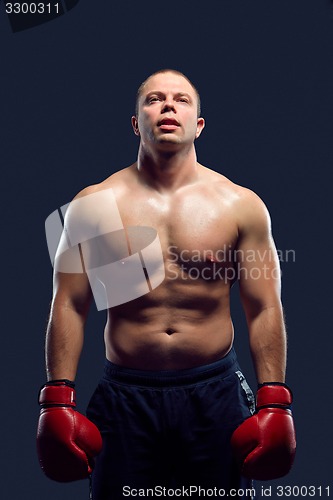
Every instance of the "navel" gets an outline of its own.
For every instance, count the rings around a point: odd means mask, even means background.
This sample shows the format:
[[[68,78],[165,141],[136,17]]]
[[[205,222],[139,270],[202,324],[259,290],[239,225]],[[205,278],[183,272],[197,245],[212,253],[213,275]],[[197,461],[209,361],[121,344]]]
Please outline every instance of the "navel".
[[[167,328],[165,331],[166,334],[170,335],[176,332],[175,331],[175,330],[171,328]]]

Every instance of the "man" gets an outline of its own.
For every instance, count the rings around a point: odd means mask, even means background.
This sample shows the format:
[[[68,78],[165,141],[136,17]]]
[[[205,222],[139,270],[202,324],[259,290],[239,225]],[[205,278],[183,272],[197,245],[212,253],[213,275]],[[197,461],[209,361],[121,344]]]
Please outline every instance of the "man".
[[[65,222],[67,239],[79,243],[83,272],[77,272],[62,261],[67,251],[59,250],[54,279],[54,292],[46,340],[46,359],[48,383],[41,389],[40,400],[42,407],[38,433],[38,447],[41,464],[46,474],[59,481],[78,479],[91,474],[97,454],[93,478],[93,499],[108,500],[147,494],[148,489],[173,488],[173,495],[202,496],[197,488],[222,490],[237,498],[242,498],[241,488],[251,487],[251,478],[270,479],[286,474],[291,466],[295,450],[294,428],[290,409],[291,393],[285,384],[286,356],[286,337],[280,294],[279,262],[271,233],[269,213],[258,196],[197,162],[194,143],[203,131],[205,123],[200,114],[200,97],[194,86],[183,74],[173,70],[162,70],[150,76],[138,89],[136,114],[132,119],[133,131],[140,139],[137,161],[99,184],[84,189],[70,205]],[[92,299],[99,295],[95,285],[102,282],[108,316],[105,331],[106,361],[104,376],[90,401],[87,418],[75,411],[74,383],[83,342],[84,325]],[[257,409],[254,415],[254,398],[238,365],[233,347],[233,326],[230,314],[230,288],[236,280],[239,284],[241,301],[246,315],[251,352],[258,381]],[[134,255],[139,255],[149,289],[147,293],[139,292],[142,283],[126,281],[121,299],[113,300],[112,290],[122,286],[113,276],[102,276],[108,260],[124,270]],[[144,227],[157,232],[159,246],[144,260]],[[151,285],[161,268],[156,264],[161,254],[164,262],[163,275],[157,286]],[[126,259],[120,243],[121,236],[128,251]],[[112,229],[110,220],[120,223]],[[134,266],[128,275],[134,276]]]

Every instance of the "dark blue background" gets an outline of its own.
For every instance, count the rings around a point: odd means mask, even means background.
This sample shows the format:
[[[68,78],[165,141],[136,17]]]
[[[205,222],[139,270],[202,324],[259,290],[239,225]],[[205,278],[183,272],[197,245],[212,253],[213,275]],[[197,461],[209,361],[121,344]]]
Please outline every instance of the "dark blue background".
[[[294,412],[298,436],[298,452],[293,470],[286,478],[269,483],[275,492],[276,485],[311,485],[332,486],[331,312],[332,308],[331,275],[331,196],[333,84],[331,3],[322,1],[259,0],[253,1],[221,0],[162,2],[125,0],[118,2],[80,0],[76,7],[57,19],[37,27],[13,33],[2,2],[0,6],[1,80],[0,136],[2,249],[2,337],[1,348],[2,388],[2,476],[1,493],[5,499],[88,499],[88,483],[58,484],[45,478],[39,468],[35,451],[35,434],[38,415],[37,391],[45,379],[43,354],[44,334],[51,293],[52,268],[48,258],[43,222],[51,212],[68,201],[83,187],[99,181],[135,160],[138,143],[130,124],[137,87],[146,76],[157,69],[169,67],[181,70],[194,81],[201,93],[206,129],[197,143],[199,161],[257,192],[268,205],[273,221],[273,231],[277,246],[280,250],[295,249],[296,262],[282,262],[284,303],[289,334],[288,382],[295,394]],[[77,380],[79,408],[84,410],[102,369],[104,312],[93,311],[89,319],[84,350]],[[249,354],[245,323],[235,290],[233,312],[236,329],[236,343],[243,369],[254,388],[255,382]]]

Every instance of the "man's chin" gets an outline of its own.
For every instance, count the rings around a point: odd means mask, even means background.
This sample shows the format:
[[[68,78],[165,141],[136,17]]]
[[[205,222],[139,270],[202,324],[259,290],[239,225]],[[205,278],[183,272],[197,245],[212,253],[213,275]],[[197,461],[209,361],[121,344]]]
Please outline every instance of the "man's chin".
[[[172,141],[160,141],[156,146],[156,150],[160,152],[161,153],[172,154],[176,154],[181,151],[184,147],[183,143]]]
[[[167,147],[175,147],[181,145],[182,143],[181,139],[174,134],[164,134],[157,137],[156,138],[156,144],[163,145]]]

